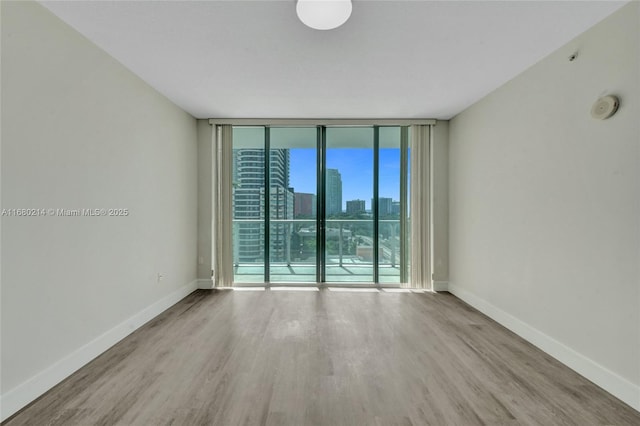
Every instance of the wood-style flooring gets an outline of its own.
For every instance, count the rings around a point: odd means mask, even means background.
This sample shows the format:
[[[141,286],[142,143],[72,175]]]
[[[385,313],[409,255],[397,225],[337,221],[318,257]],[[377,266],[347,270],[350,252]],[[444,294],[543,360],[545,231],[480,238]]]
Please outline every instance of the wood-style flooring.
[[[640,425],[639,413],[450,294],[378,293],[267,291],[205,291],[199,289],[109,350],[7,421],[6,425],[364,425]]]

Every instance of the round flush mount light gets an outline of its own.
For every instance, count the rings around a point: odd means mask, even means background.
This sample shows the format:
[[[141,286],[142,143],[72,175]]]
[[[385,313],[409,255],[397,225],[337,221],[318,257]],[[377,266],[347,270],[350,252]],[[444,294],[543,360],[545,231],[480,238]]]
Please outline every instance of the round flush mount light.
[[[328,30],[336,28],[340,26],[346,22],[350,16],[352,11],[352,4],[351,0],[297,0],[296,11],[299,18],[304,24],[311,28],[319,30]]]

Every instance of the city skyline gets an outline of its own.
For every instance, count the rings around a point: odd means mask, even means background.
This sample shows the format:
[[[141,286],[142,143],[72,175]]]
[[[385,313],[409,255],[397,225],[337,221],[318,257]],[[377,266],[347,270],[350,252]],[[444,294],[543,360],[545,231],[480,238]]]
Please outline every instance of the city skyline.
[[[398,265],[400,249],[399,228],[399,202],[393,200],[399,192],[399,150],[381,150],[377,178],[382,185],[378,200],[378,216],[365,209],[365,203],[372,204],[373,186],[373,149],[331,149],[326,151],[324,200],[317,200],[317,174],[316,150],[289,148],[273,148],[268,150],[257,148],[233,149],[233,192],[232,196],[233,220],[233,248],[234,278],[253,280],[253,274],[240,272],[240,268],[256,267],[257,275],[275,279],[313,281],[317,279],[317,267],[324,269],[327,279],[339,282],[353,282],[353,275],[326,269],[346,265],[365,268],[365,275],[373,274],[373,268],[391,268],[394,272],[385,276],[386,282],[395,282],[400,279]],[[324,242],[320,246],[315,218],[327,218],[325,230],[320,234]],[[295,273],[294,267],[308,268],[303,278]],[[288,268],[284,273],[273,274],[274,269],[284,265]],[[325,252],[323,260],[318,264],[318,249]],[[324,212],[317,211],[318,201],[323,201]],[[377,259],[374,255],[375,241],[379,241]]]
[[[326,163],[327,214],[349,213],[348,202],[361,199],[365,206],[358,209],[371,213],[373,194],[373,150],[366,148],[341,148],[327,150]],[[312,194],[315,199],[317,189],[316,150],[308,148],[273,149],[270,154],[271,170],[271,187],[277,186],[282,195],[275,197],[273,207],[285,208],[282,212],[272,211],[270,216],[285,218],[290,216],[284,213],[291,208],[293,214],[293,206],[289,207],[289,203],[293,204],[294,194]],[[234,156],[253,155],[251,162],[243,167],[243,172],[234,169],[234,180],[239,187],[233,203],[240,207],[237,203],[250,203],[234,214],[254,216],[258,212],[255,208],[260,197],[255,191],[261,184],[264,167],[260,158],[264,158],[264,149],[240,149],[234,151]],[[386,215],[392,213],[391,204],[398,204],[399,194],[399,149],[379,149],[379,205],[381,214]],[[307,200],[305,208],[298,204],[298,214],[307,214],[311,207],[311,200]],[[280,197],[291,197],[291,201],[280,207]],[[236,179],[249,170],[248,179]],[[315,210],[315,200],[312,210]]]
[[[373,195],[373,149],[345,148],[327,150],[326,169],[336,169],[340,172],[342,179],[342,211],[346,212],[346,201],[360,199],[366,201],[366,210],[370,212]],[[316,194],[317,190],[316,161],[316,149],[307,149],[291,148],[290,153],[290,180],[289,184],[296,192]],[[399,149],[381,149],[379,151],[379,197],[399,200],[399,181],[400,159]]]

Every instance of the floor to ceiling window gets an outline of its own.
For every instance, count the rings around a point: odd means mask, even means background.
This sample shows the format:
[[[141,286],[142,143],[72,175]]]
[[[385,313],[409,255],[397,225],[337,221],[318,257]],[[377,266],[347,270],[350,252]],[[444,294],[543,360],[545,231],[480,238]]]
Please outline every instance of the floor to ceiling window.
[[[313,128],[269,128],[269,137],[270,167],[269,173],[270,203],[268,207],[269,213],[269,267],[267,279],[272,282],[316,283],[318,276],[316,238],[317,212],[317,129]]]
[[[233,130],[233,245],[234,283],[321,283],[398,285],[407,278],[407,248],[406,239],[408,156],[408,127],[392,126],[326,127],[293,127],[235,126]]]
[[[374,216],[373,212],[374,192],[374,127],[335,127],[326,129],[326,148],[325,205],[326,229],[324,239],[325,281],[334,282],[374,282]]]

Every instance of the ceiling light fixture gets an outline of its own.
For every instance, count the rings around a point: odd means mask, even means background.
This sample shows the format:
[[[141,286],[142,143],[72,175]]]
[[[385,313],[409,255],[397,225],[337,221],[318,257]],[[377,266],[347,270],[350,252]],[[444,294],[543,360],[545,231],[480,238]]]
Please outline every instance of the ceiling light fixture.
[[[340,26],[346,22],[350,16],[352,11],[352,4],[351,0],[297,0],[296,11],[299,18],[304,24],[311,28],[319,30],[328,30],[336,28]]]

